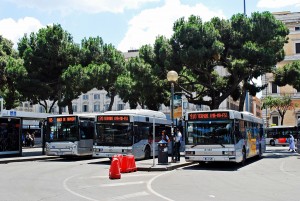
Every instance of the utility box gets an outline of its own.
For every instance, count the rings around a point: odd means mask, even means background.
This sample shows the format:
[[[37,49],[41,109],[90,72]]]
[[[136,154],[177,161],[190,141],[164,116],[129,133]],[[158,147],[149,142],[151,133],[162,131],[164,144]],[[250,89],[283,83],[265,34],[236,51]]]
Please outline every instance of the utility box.
[[[159,142],[158,143],[158,164],[168,164],[168,143],[166,141],[162,140]]]

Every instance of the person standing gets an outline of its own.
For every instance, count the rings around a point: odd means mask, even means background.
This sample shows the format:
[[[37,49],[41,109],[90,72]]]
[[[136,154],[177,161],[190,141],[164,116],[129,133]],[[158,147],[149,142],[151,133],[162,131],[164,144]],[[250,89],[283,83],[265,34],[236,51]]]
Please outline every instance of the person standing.
[[[169,135],[167,135],[165,130],[163,130],[162,133],[162,140],[164,140],[166,142],[170,142],[170,140],[168,136]]]
[[[179,162],[180,160],[180,152],[181,142],[182,136],[181,132],[179,128],[176,128],[176,132],[177,130],[175,137],[175,151],[174,149],[175,153],[175,160]]]
[[[293,135],[290,135],[289,142],[289,150],[291,150],[291,152],[296,152],[295,143],[295,141]]]

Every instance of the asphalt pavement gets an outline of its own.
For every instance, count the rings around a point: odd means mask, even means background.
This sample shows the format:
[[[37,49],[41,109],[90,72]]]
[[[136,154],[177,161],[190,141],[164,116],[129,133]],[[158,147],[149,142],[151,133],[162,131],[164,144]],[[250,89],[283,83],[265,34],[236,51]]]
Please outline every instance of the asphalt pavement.
[[[176,169],[180,167],[191,165],[193,163],[187,162],[186,162],[184,157],[184,153],[182,151],[181,156],[181,157],[179,162],[172,162],[171,163],[172,159],[169,155],[167,162],[165,159],[165,163],[158,163],[158,158],[143,160],[136,160],[136,163],[137,171],[168,171]],[[22,152],[22,156],[0,157],[0,164],[6,163],[17,162],[28,161],[41,160],[45,160],[53,158],[59,158],[56,156],[51,156],[43,155],[43,152],[42,147],[23,147]]]

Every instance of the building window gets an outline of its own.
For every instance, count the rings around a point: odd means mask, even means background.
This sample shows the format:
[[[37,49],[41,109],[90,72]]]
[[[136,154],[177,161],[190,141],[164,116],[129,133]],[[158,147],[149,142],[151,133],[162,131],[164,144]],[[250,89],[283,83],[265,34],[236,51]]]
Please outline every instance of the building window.
[[[118,110],[123,110],[124,108],[124,104],[118,104],[117,108],[118,107],[117,111]]]
[[[278,127],[279,123],[279,119],[278,116],[272,116],[272,123],[273,125],[277,125]]]
[[[107,111],[109,107],[109,104],[105,104],[104,108],[105,106],[105,111]]]
[[[83,100],[88,100],[88,95],[84,94],[86,95],[83,95]]]
[[[39,108],[39,112],[41,113],[45,113],[45,108],[41,106]]]
[[[66,112],[66,107],[61,107],[62,112]]]
[[[83,112],[88,112],[88,105],[83,105]]]
[[[94,107],[94,112],[100,112],[100,105],[99,104],[95,104]]]
[[[295,31],[300,31],[300,27],[295,27]]]
[[[272,93],[278,93],[277,85],[276,84],[272,82]]]
[[[188,109],[189,103],[187,102],[183,102],[183,109]]]
[[[72,105],[73,112],[77,112],[77,105]]]
[[[296,54],[299,54],[300,52],[300,43],[295,43],[295,46]]]
[[[94,100],[96,100],[100,99],[100,94],[94,94]]]

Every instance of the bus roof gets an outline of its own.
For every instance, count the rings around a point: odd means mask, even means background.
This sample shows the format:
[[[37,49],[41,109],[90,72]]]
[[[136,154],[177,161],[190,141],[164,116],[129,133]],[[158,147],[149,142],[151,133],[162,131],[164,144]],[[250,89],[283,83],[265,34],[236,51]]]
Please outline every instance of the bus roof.
[[[96,118],[94,117],[98,114],[94,113],[82,113],[78,114],[62,114],[50,115],[47,117],[60,117],[71,116],[86,117],[91,117]]]
[[[267,128],[293,128],[297,126],[289,126],[281,125],[279,126],[271,126]]]
[[[112,115],[119,115],[117,114],[124,115],[134,115],[150,117],[161,118],[166,119],[166,115],[163,112],[150,110],[144,109],[124,109],[126,110],[114,111],[110,111],[104,112],[104,116],[105,114]],[[100,115],[102,115],[101,113]]]

